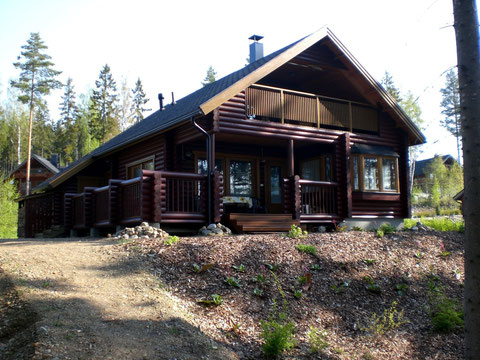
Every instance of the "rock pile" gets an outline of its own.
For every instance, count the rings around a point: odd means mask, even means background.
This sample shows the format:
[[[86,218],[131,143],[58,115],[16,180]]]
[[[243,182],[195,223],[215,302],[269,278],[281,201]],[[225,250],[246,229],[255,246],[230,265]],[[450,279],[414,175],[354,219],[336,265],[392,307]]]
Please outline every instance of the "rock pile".
[[[432,228],[422,224],[419,220],[416,225],[411,228],[410,229],[410,230],[415,232],[416,231],[431,231],[432,229]]]
[[[199,231],[199,235],[204,236],[216,236],[231,235],[232,231],[228,228],[220,223],[217,224],[213,223],[209,225],[202,227]]]
[[[130,240],[138,239],[143,237],[154,238],[168,238],[169,234],[161,229],[151,226],[147,222],[143,222],[138,226],[130,228],[128,227],[116,233],[114,236],[116,239]]]

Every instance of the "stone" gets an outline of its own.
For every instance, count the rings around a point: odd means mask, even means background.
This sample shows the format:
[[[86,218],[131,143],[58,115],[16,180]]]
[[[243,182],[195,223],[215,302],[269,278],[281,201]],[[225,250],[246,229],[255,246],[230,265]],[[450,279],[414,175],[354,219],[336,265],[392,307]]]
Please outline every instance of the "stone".
[[[127,234],[123,234],[122,237],[122,239],[127,240],[129,239],[129,235]]]
[[[139,236],[135,234],[131,236],[130,235],[130,239],[138,239],[139,237]]]
[[[148,227],[149,226],[148,222],[143,222],[139,225],[142,227]]]
[[[418,227],[414,226],[410,228],[410,230],[415,232],[418,231]]]
[[[222,227],[225,227],[220,223],[219,223],[215,225],[217,226],[215,227],[222,229]]]
[[[211,224],[207,226],[208,231],[209,230],[213,230],[216,229],[216,224]]]
[[[218,235],[222,235],[225,233],[221,230],[223,229],[217,228],[213,230],[213,233]]]
[[[325,226],[319,226],[317,230],[317,232],[321,233],[325,233],[327,229],[326,228]]]

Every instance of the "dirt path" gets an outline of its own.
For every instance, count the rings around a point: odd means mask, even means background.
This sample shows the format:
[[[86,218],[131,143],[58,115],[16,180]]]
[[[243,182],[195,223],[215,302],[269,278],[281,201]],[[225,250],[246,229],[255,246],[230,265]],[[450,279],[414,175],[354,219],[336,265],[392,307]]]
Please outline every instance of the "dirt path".
[[[68,238],[50,241],[32,240],[0,240],[0,276],[3,289],[0,317],[0,330],[5,329],[12,323],[8,317],[9,311],[18,319],[20,313],[31,321],[18,325],[28,332],[29,325],[33,325],[33,330],[24,342],[34,342],[32,349],[34,359],[230,359],[237,359],[234,354],[213,341],[191,324],[192,316],[184,310],[181,302],[168,294],[146,261],[139,260],[139,256],[131,257],[108,240],[94,240],[72,241]],[[0,331],[0,359],[3,350],[10,349],[6,358],[31,358],[27,351],[12,352],[12,339],[8,337],[8,331]]]

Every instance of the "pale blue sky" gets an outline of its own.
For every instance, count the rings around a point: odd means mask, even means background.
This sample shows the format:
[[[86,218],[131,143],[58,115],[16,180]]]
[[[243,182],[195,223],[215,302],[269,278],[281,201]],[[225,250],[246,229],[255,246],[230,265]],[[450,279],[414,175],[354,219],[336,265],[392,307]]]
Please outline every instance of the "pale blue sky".
[[[139,0],[135,1],[91,0],[0,0],[0,89],[5,97],[9,79],[16,78],[19,72],[12,65],[31,32],[39,32],[57,69],[62,71],[61,80],[72,77],[78,95],[92,87],[103,65],[108,62],[118,85],[124,77],[132,88],[137,77],[141,78],[150,101],[149,107],[157,109],[157,92],[169,94],[173,90],[177,99],[199,88],[209,65],[213,65],[220,77],[242,67],[248,54],[248,37],[253,34],[263,35],[266,55],[312,32],[327,24],[374,78],[380,80],[387,69],[393,77],[397,85],[404,93],[409,90],[418,96],[427,128],[424,132],[429,141],[421,157],[429,157],[436,153],[456,155],[455,139],[438,126],[440,118],[440,89],[444,84],[442,73],[456,64],[455,43],[451,0],[407,0],[401,1],[379,0],[338,0],[256,1],[246,0],[236,4],[224,1],[187,1]],[[49,100],[52,117],[56,116],[61,92],[57,90]]]

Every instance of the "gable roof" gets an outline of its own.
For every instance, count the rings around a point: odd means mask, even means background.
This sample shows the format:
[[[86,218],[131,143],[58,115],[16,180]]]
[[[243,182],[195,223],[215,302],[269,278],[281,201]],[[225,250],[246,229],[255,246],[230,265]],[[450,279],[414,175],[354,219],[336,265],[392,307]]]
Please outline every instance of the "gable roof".
[[[81,170],[93,162],[94,158],[100,157],[166,129],[186,121],[191,117],[199,115],[207,115],[224,102],[280,67],[316,43],[324,39],[330,41],[353,67],[363,76],[378,95],[380,100],[387,109],[391,109],[394,114],[406,128],[413,143],[425,143],[425,138],[396,102],[392,99],[379,83],[374,80],[333,34],[328,28],[324,27],[316,32],[299,40],[232,73],[202,88],[179,100],[173,105],[167,105],[163,111],[158,110],[140,122],[129,128],[82,158],[63,171],[38,186],[35,190],[41,190],[47,187],[55,187],[65,179]]]
[[[54,174],[57,174],[60,170],[51,163],[51,162],[44,158],[38,155],[34,154],[32,154],[30,159],[34,159],[37,161],[42,165],[48,170]],[[8,176],[8,177],[12,176],[12,175],[26,164],[27,160],[26,158],[24,161],[13,170],[12,170]]]
[[[449,155],[444,155],[438,156],[437,154],[437,156],[427,159],[416,161],[415,162],[415,168],[414,177],[424,176],[426,170],[428,166],[436,157],[440,157],[442,159],[443,163],[457,161],[453,156]]]

